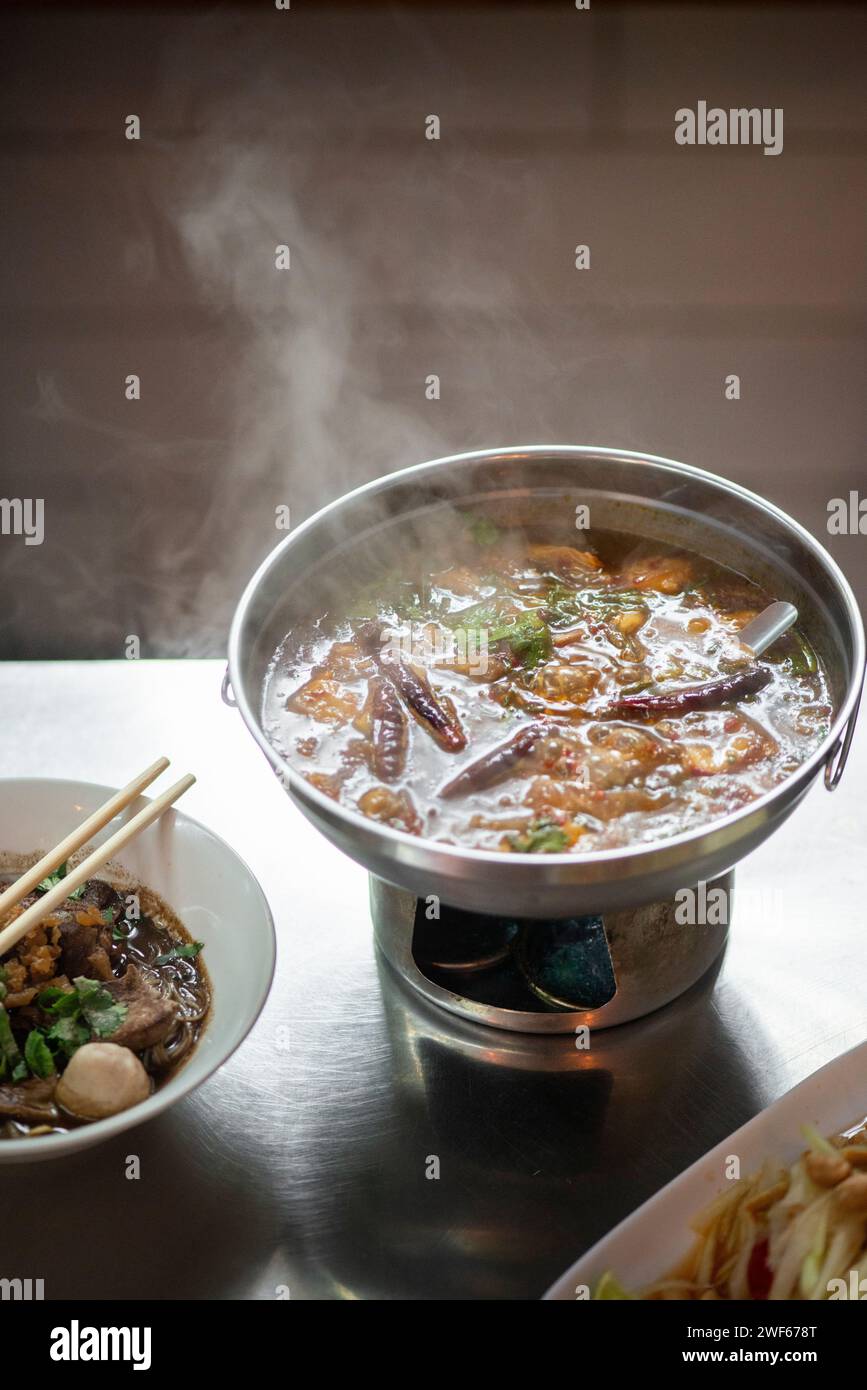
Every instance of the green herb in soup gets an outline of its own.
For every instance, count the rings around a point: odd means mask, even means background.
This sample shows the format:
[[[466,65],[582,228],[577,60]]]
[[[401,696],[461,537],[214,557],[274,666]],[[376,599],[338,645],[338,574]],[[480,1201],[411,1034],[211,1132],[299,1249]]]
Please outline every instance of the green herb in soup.
[[[738,640],[738,631],[775,598],[744,577],[693,553],[602,532],[578,546],[542,543],[467,513],[455,525],[454,549],[445,557],[418,546],[402,571],[389,551],[389,573],[346,594],[342,611],[321,615],[309,628],[286,638],[273,657],[263,696],[264,726],[275,747],[321,792],[395,829],[453,844],[514,853],[578,853],[663,839],[726,815],[772,789],[806,759],[827,732],[833,709],[823,668],[803,632],[793,629],[759,662]]]
[[[116,1114],[143,1100],[182,1064],[195,1046],[210,1008],[210,988],[206,971],[198,959],[203,943],[192,941],[166,905],[144,887],[124,896],[105,880],[89,879],[12,947],[0,963],[0,1139],[45,1136]],[[67,874],[64,864],[0,921],[4,927]]]

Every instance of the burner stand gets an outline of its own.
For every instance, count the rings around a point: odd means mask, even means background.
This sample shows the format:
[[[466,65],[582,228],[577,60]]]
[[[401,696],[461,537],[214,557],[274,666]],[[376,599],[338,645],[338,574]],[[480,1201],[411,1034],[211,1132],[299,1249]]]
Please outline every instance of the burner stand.
[[[423,900],[370,875],[370,901],[377,946],[399,976],[427,999],[450,1012],[491,1027],[529,1033],[569,1033],[582,1026],[601,1028],[628,1022],[662,1007],[691,986],[706,972],[724,947],[731,918],[734,871],[693,890],[698,923],[684,922],[683,897],[608,914],[551,921],[487,917]]]

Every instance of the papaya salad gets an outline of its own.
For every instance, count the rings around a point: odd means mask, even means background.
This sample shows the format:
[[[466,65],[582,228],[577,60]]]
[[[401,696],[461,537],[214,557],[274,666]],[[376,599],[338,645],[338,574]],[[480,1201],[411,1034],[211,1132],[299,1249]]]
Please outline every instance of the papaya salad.
[[[828,1140],[810,1125],[803,1128],[808,1147],[790,1167],[769,1159],[758,1172],[733,1182],[690,1223],[696,1239],[685,1258],[669,1274],[636,1293],[628,1292],[613,1271],[603,1275],[594,1291],[594,1299],[693,1300],[831,1300],[860,1296],[861,1280],[867,1280],[867,1117],[851,1129]]]

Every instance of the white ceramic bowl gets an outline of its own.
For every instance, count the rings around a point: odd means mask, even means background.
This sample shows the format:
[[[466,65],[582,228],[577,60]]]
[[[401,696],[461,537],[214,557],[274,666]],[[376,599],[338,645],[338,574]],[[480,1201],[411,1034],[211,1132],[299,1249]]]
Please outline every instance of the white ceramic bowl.
[[[172,907],[194,939],[204,942],[202,957],[211,980],[213,1000],[208,1022],[194,1052],[178,1072],[144,1102],[110,1118],[77,1128],[68,1134],[0,1141],[0,1162],[44,1160],[74,1152],[107,1139],[160,1114],[197,1087],[229,1058],[246,1036],[264,1005],[273,977],[276,949],[273,921],[264,894],[249,868],[223,840],[179,810],[170,810],[126,847],[118,861],[123,870],[157,893]],[[51,847],[109,798],[115,789],[90,783],[42,779],[0,780],[0,852],[28,854]],[[102,842],[148,802],[143,796],[92,840],[94,845]],[[97,876],[113,877],[107,868]]]

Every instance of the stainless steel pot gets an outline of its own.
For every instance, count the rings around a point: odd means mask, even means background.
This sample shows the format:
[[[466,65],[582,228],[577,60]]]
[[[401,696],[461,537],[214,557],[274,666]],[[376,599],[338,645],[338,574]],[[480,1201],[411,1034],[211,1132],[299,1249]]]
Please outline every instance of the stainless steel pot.
[[[435,893],[443,902],[475,912],[542,918],[601,913],[666,898],[685,886],[717,878],[755,848],[791,813],[822,768],[829,790],[839,781],[853,732],[864,671],[864,629],[853,593],[835,562],[803,527],[759,496],[712,474],[664,458],[595,447],[527,446],[456,455],[393,473],[350,493],[313,516],[278,545],[253,576],[238,605],[230,631],[228,681],[245,722],[295,802],[331,842],[380,878],[423,898]],[[482,505],[488,513],[541,528],[554,522],[562,540],[564,516],[581,504],[589,506],[592,528],[622,531],[691,548],[750,576],[775,595],[798,605],[802,623],[828,672],[836,712],[828,736],[811,757],[774,790],[722,819],[654,844],[582,854],[528,855],[479,851],[420,839],[369,820],[314,789],[269,743],[260,721],[263,683],[274,649],[293,625],[322,613],[342,584],[353,582],[396,533],[412,537],[418,528],[449,524],[452,508]]]

